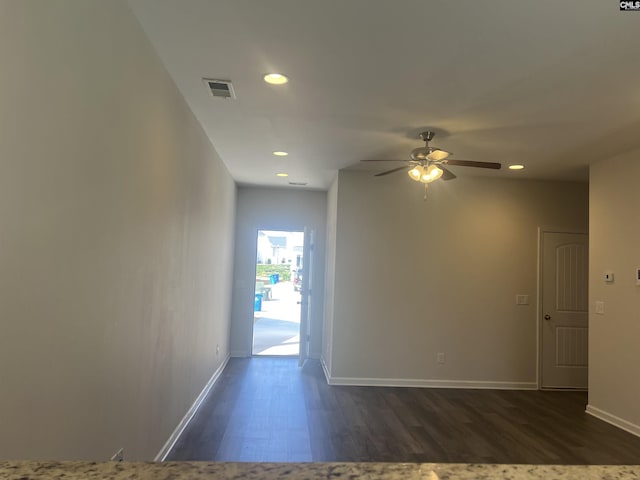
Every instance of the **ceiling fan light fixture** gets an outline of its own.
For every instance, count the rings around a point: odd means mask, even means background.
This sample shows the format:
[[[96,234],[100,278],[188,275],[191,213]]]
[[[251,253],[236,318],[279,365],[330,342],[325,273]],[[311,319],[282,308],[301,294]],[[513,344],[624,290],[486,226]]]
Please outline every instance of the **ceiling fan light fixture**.
[[[415,166],[415,167],[408,171],[408,176],[409,174],[410,178],[416,181],[420,181],[422,176],[424,172],[424,168],[420,165]]]
[[[435,165],[430,165],[428,168],[424,169],[423,173],[419,181],[426,184],[434,181],[438,179],[443,175],[443,171]]]
[[[511,170],[521,170],[525,168],[524,165],[518,164],[513,164],[508,166],[508,168]]]

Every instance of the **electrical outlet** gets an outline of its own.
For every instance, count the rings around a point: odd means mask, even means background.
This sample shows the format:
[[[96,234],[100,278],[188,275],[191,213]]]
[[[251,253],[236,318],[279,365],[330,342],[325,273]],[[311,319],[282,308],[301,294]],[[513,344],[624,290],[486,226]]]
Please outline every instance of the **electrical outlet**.
[[[441,352],[437,353],[437,363],[442,364],[446,363],[445,362],[445,353]]]
[[[110,460],[113,461],[120,462],[124,461],[124,452],[123,448],[120,448],[111,458]]]

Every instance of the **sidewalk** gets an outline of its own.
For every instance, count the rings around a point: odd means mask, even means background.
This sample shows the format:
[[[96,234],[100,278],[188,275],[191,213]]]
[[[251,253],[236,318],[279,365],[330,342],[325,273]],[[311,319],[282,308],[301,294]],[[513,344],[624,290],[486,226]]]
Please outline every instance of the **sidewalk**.
[[[294,291],[292,282],[280,282],[272,286],[271,300],[262,300],[262,311],[254,312],[253,355],[270,355],[297,356],[299,352],[300,303],[300,293]]]

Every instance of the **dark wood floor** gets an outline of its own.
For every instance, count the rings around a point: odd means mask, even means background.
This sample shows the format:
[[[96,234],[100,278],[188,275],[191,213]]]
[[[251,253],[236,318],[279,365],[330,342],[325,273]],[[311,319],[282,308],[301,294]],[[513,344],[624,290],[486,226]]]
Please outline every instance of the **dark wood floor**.
[[[168,460],[257,461],[297,462],[318,461],[440,462],[554,464],[640,464],[640,439],[586,414],[587,394],[581,392],[512,391],[328,386],[318,361],[309,361],[300,370],[296,359],[286,358],[231,359],[218,383],[169,456]]]

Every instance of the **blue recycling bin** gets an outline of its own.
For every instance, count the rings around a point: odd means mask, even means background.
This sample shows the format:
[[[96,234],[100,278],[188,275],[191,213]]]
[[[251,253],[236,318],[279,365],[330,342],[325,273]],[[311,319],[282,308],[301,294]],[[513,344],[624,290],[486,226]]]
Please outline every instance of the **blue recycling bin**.
[[[270,277],[270,284],[277,284],[279,280],[279,274],[271,274]]]
[[[257,293],[255,294],[254,305],[254,311],[261,311],[263,295],[262,293]]]

